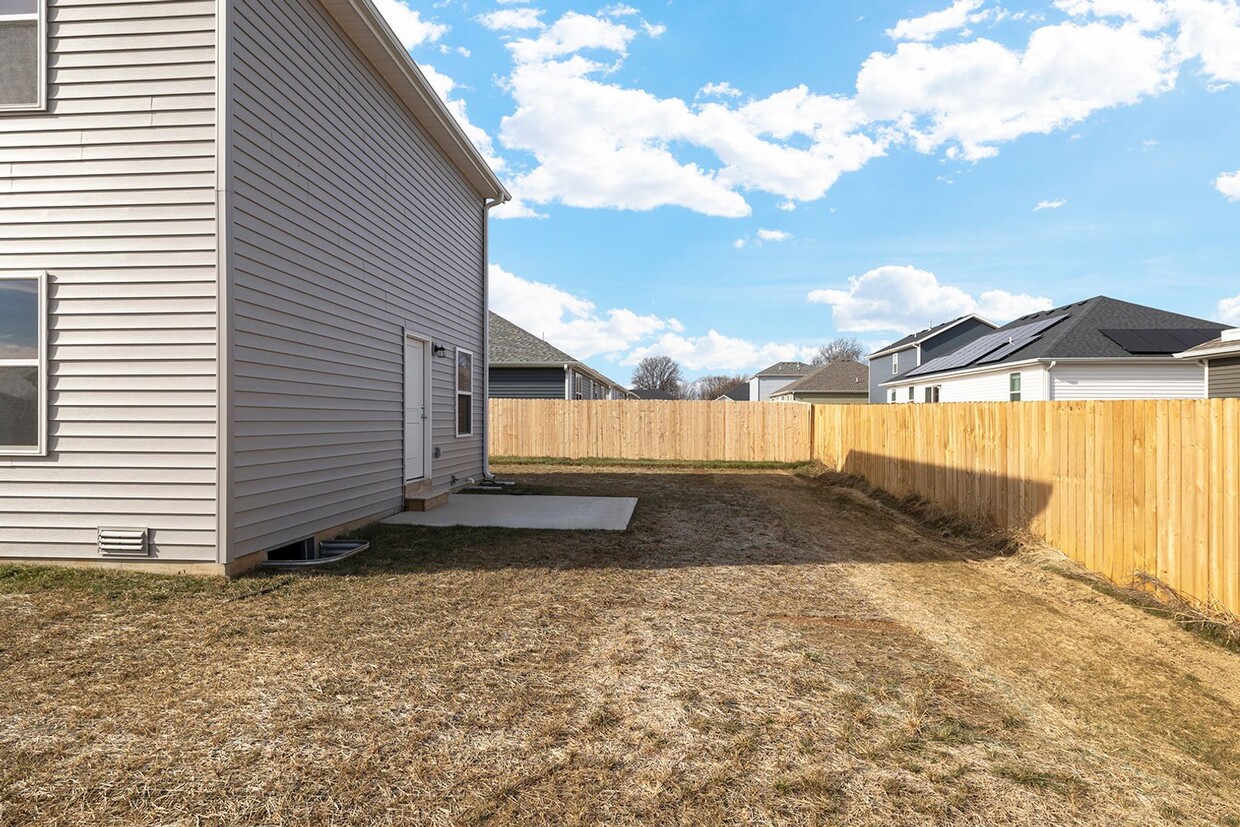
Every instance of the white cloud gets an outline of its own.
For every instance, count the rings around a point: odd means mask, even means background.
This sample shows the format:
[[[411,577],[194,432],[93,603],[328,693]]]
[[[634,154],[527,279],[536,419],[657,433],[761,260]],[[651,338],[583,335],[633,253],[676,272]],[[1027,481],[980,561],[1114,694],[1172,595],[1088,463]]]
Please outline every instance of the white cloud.
[[[1218,306],[1218,310],[1221,320],[1227,323],[1240,326],[1240,295],[1220,300]]]
[[[932,41],[941,33],[965,28],[977,16],[973,13],[983,4],[984,0],[956,0],[950,7],[915,18],[899,20],[886,34],[895,40]]]
[[[1154,30],[1164,27],[1168,22],[1167,10],[1161,0],[1055,0],[1054,6],[1074,17],[1111,17],[1131,21],[1143,30]]]
[[[569,12],[536,37],[522,38],[509,44],[516,65],[506,84],[518,106],[501,124],[501,139],[506,148],[532,153],[537,163],[529,172],[513,181],[513,188],[533,205],[558,201],[573,206],[647,210],[672,204],[719,217],[744,217],[752,211],[741,191],[762,190],[794,201],[820,198],[843,173],[856,169],[883,152],[881,142],[858,131],[862,118],[847,98],[813,95],[803,86],[737,106],[720,101],[694,106],[678,98],[665,98],[607,81],[616,65],[589,59],[579,53],[603,49],[622,61],[639,31],[616,21]],[[684,145],[711,151],[719,160],[714,168],[680,160],[674,151]],[[705,90],[728,94],[722,84],[711,84]]]
[[[600,13],[606,16],[613,17],[620,17],[637,15],[639,10],[629,5],[622,3],[616,3],[602,8]]]
[[[743,93],[727,82],[710,82],[701,87],[696,94],[694,98],[709,97],[738,97]]]
[[[1199,58],[1205,73],[1216,82],[1225,83],[1240,82],[1240,4],[1233,0],[1167,0],[1167,7],[1179,23],[1179,35],[1175,43],[1183,59]]]
[[[531,7],[520,7],[522,8],[500,9],[479,15],[476,19],[486,28],[497,31],[537,29],[542,27],[541,17],[543,10]]]
[[[1240,201],[1240,171],[1223,174],[1216,179],[1215,184],[1216,189],[1230,201]]]
[[[596,356],[608,356],[625,365],[635,364],[647,356],[668,355],[690,371],[711,370],[739,371],[749,368],[759,368],[776,361],[809,358],[813,349],[791,344],[770,343],[760,344],[721,334],[712,329],[702,336],[686,335],[684,326],[676,319],[635,313],[627,309],[600,310],[591,302],[553,285],[524,279],[493,263],[489,268],[491,306],[494,311],[576,358],[585,359]]]
[[[1045,200],[1038,202],[1036,206],[1033,209],[1034,212],[1045,210],[1050,210],[1062,208],[1068,204],[1067,199],[1057,199],[1055,200]]]
[[[492,139],[486,131],[471,122],[467,114],[465,101],[451,97],[456,85],[455,81],[428,64],[421,64],[419,68],[430,84],[440,96],[466,135],[486,161],[493,171],[499,172],[505,165],[503,159],[496,153]]]
[[[640,315],[627,309],[612,309],[600,312],[593,303],[552,285],[523,279],[492,263],[489,268],[491,308],[497,313],[576,358],[585,359],[595,355],[620,353],[660,332],[679,332],[684,328],[674,319],[665,319],[650,315]]]
[[[796,202],[791,200],[785,200],[776,205],[778,210],[789,212],[794,211],[798,208]]]
[[[431,42],[436,42],[449,31],[449,26],[433,21],[424,20],[420,12],[409,5],[403,0],[375,0],[375,5],[407,50]]]
[[[814,350],[789,343],[782,344],[776,343],[757,344],[746,340],[723,335],[712,329],[702,336],[693,337],[675,333],[665,334],[649,345],[634,349],[624,359],[622,364],[637,364],[643,357],[667,355],[691,371],[739,371],[748,368],[759,369],[775,362],[808,359]]]
[[[1174,85],[1177,72],[1168,41],[1160,37],[1145,35],[1134,26],[1113,26],[1097,22],[1084,25],[1068,24],[1041,27],[1033,32],[1023,53],[986,39],[939,47],[917,43],[901,43],[893,54],[875,53],[866,60],[857,78],[858,105],[871,120],[893,122],[920,152],[932,152],[948,144],[947,156],[974,161],[997,154],[996,145],[1031,133],[1046,133],[1084,119],[1100,109],[1134,103],[1147,96],[1162,93]]]
[[[817,94],[803,85],[753,101],[724,79],[703,85],[692,101],[656,95],[615,79],[635,39],[660,35],[664,28],[634,19],[632,7],[608,7],[595,16],[571,11],[508,44],[515,66],[502,84],[515,100],[515,110],[501,122],[500,139],[505,148],[527,155],[511,184],[530,207],[558,202],[575,207],[645,210],[674,205],[719,218],[750,216],[749,192],[778,195],[782,210],[823,197],[840,178],[899,146],[973,162],[997,155],[1001,145],[1030,134],[1045,134],[1076,124],[1107,108],[1130,105],[1175,87],[1183,61],[1198,56],[1212,87],[1240,78],[1240,0],[1055,0],[1071,20],[1047,25],[1043,15],[1012,13],[984,0],[958,0],[939,12],[899,21],[889,32],[902,41],[890,52],[875,52],[858,69],[855,96]],[[943,32],[997,19],[1020,20],[1033,28],[1024,45],[1010,46],[980,37],[938,46],[928,41]],[[533,8],[496,11],[534,13]]]
[[[782,242],[792,239],[792,234],[786,231],[766,229],[759,229],[757,232],[757,237],[763,241],[774,242]]]
[[[641,24],[646,34],[653,38],[659,37],[667,32],[667,27],[662,24],[652,24],[643,20]]]
[[[743,238],[739,238],[733,241],[732,246],[736,249],[744,249],[748,245],[748,241]]]
[[[971,313],[977,313],[995,322],[1001,322],[1038,310],[1051,309],[1051,299],[997,290],[985,291],[975,298],[960,288],[940,283],[933,273],[908,266],[887,265],[850,278],[848,290],[826,289],[811,291],[808,301],[831,305],[835,325],[839,330],[860,332],[887,331],[909,332]]]

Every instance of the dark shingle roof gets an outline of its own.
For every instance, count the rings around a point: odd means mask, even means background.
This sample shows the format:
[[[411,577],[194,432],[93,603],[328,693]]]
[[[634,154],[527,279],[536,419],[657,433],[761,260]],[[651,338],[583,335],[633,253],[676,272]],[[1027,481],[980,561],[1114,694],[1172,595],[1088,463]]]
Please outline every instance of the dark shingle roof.
[[[778,362],[755,374],[755,376],[803,376],[813,370],[812,366],[802,362],[797,362],[789,361],[787,362]]]
[[[933,337],[951,327],[970,318],[974,318],[994,328],[994,324],[975,314],[968,314],[922,330],[904,337],[873,352],[871,356],[901,349]]]
[[[490,315],[489,340],[489,360],[491,364],[536,364],[577,362],[574,358],[492,311]]]
[[[999,365],[1033,359],[1073,359],[1077,358],[1114,359],[1134,358],[1134,354],[1124,348],[1102,331],[1163,329],[1182,330],[1224,330],[1226,325],[1102,296],[1068,305],[1023,316],[997,329],[1000,333],[1051,319],[1063,319],[1028,344],[987,365]],[[922,365],[909,373],[906,377],[929,375],[974,366],[973,362],[957,367],[943,367],[959,350]]]
[[[745,401],[750,401],[750,386],[748,382],[744,382],[725,394],[723,394],[721,398],[725,397],[734,401],[740,402]]]
[[[676,398],[671,393],[661,390],[632,388],[629,392],[636,396],[639,400],[673,400]]]
[[[784,395],[797,392],[830,393],[855,393],[869,395],[869,370],[868,366],[853,362],[840,362],[829,363],[818,368],[809,374],[775,392],[772,396]]]

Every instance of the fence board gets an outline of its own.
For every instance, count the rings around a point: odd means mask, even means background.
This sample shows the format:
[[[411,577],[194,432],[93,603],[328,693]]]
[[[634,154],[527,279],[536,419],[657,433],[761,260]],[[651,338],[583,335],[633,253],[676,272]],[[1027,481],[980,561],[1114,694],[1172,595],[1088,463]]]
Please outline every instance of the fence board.
[[[1039,536],[1083,565],[1123,584],[1139,572],[1150,573],[1187,597],[1240,613],[1240,399],[881,405],[863,406],[704,402],[491,400],[490,449],[494,456],[709,461],[792,462],[816,459],[899,495],[914,494],[948,508]]]

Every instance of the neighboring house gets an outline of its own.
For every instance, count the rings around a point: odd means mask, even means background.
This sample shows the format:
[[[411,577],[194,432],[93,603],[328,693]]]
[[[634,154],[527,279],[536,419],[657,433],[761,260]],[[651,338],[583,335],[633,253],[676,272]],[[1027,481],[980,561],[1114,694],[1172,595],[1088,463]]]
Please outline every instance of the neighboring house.
[[[490,398],[562,399],[630,399],[628,390],[538,337],[491,311],[489,334],[490,349],[488,370]]]
[[[867,366],[854,362],[840,361],[826,364],[772,394],[771,400],[779,402],[798,402],[820,404],[869,404],[869,370]]]
[[[632,388],[629,392],[633,397],[639,400],[658,401],[673,401],[679,398],[666,391],[651,389],[642,389]]]
[[[1204,365],[1205,375],[1205,397],[1210,398],[1240,398],[1240,328],[1223,331],[1222,336],[1175,355],[1179,358],[1195,361]]]
[[[453,489],[486,473],[484,378],[488,209],[508,195],[369,0],[121,0],[101,2],[0,2],[5,38],[29,36],[29,50],[4,50],[0,64],[0,302],[0,419],[11,424],[0,431],[0,558],[136,565],[167,571],[235,572],[257,564],[268,551],[297,547],[399,511],[410,494]]]
[[[1193,398],[1204,395],[1204,369],[1197,363],[1174,358],[1174,354],[1219,336],[1225,325],[1105,297],[1097,297],[1058,308],[1024,316],[965,346],[928,362],[883,384],[890,402],[1018,401],[1108,399]]]
[[[813,370],[813,366],[800,362],[780,362],[770,366],[754,375],[749,381],[749,401],[769,401],[772,394],[798,379],[806,375]]]
[[[750,401],[750,397],[751,387],[750,382],[744,382],[716,399],[715,401],[745,402]]]
[[[977,315],[966,315],[905,337],[872,353],[869,358],[869,401],[874,404],[889,401],[890,391],[882,386],[900,375],[907,373],[925,363],[948,353],[994,331],[997,325]]]

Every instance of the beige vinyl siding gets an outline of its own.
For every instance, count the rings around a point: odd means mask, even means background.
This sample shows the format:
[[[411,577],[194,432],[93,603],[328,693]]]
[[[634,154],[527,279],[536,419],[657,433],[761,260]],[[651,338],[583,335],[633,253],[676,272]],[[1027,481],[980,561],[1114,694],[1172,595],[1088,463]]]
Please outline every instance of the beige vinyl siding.
[[[1211,398],[1240,398],[1240,357],[1226,357],[1211,360],[1208,364],[1209,390],[1207,395]]]
[[[482,472],[482,364],[474,370],[474,436],[455,437],[453,352],[458,347],[483,354],[483,200],[445,158],[315,0],[240,0],[233,11],[231,109],[234,407],[232,430],[234,556],[265,549],[401,507],[403,476],[403,331],[408,328],[447,348],[448,358],[432,358],[432,441],[442,456],[432,459],[434,486],[442,488]]]
[[[1081,364],[1060,362],[1051,373],[1051,399],[1058,400],[1182,399],[1205,397],[1205,371],[1200,363],[1188,361],[1170,362],[1134,362],[1130,364],[1105,363]]]
[[[101,3],[88,0],[49,0],[49,102],[47,112],[0,115],[0,272],[47,271],[49,288],[49,455],[37,458],[0,458],[0,556],[94,559],[98,526],[141,526],[153,529],[152,544],[160,560],[213,562],[216,558],[216,462],[215,43],[215,2],[161,0]]]

